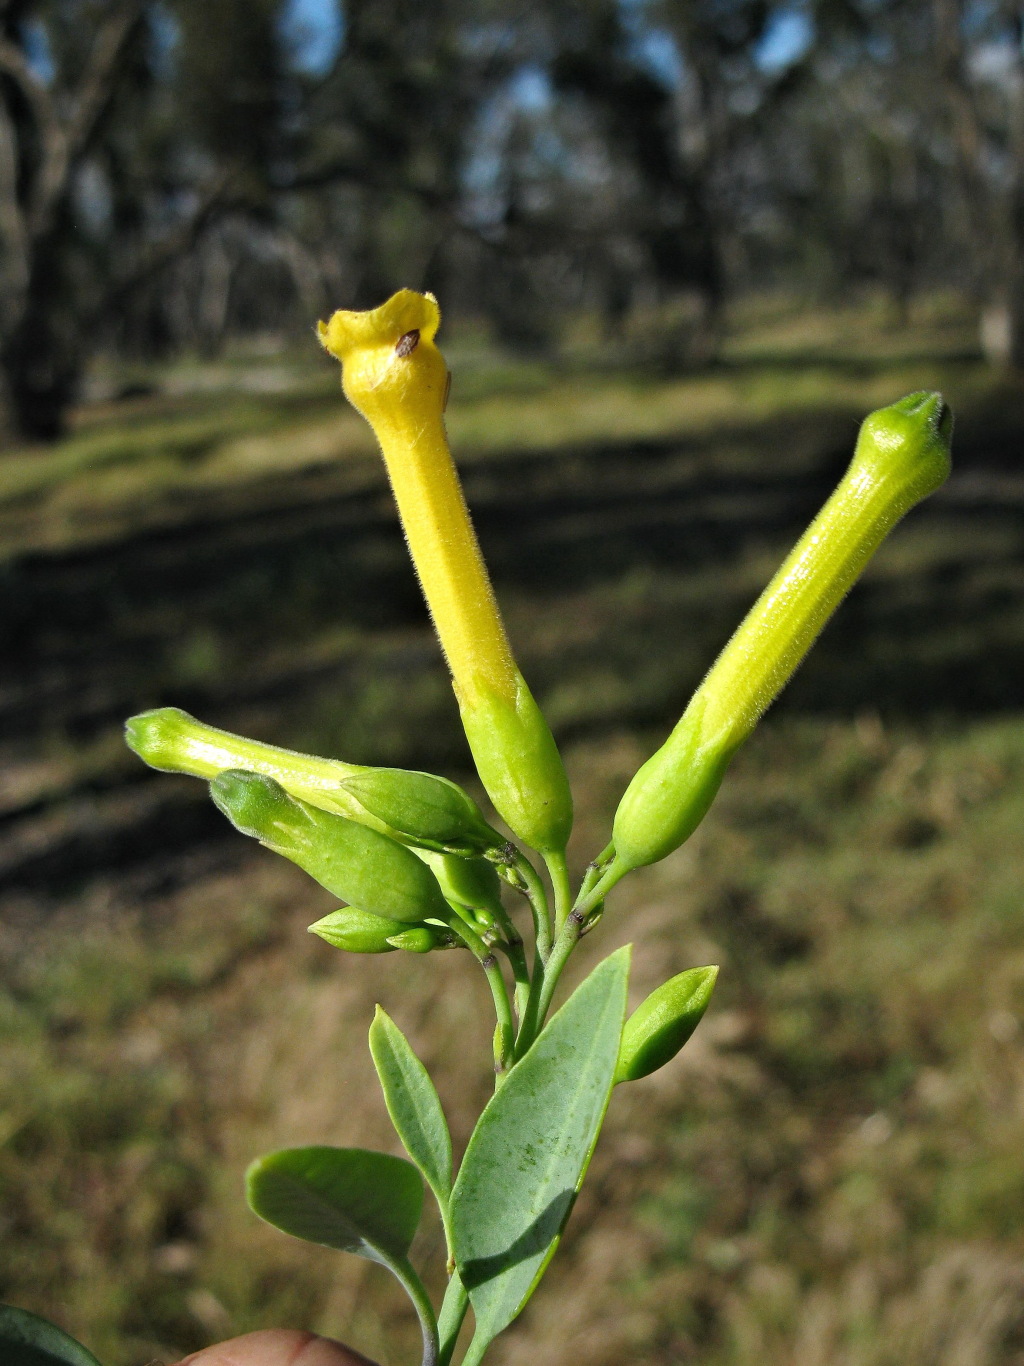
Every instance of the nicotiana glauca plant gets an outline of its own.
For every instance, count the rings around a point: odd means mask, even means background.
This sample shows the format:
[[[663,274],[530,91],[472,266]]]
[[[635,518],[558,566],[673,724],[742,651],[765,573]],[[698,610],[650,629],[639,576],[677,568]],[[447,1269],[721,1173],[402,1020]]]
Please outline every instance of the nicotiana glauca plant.
[[[515,661],[474,532],[444,431],[449,372],[434,340],[441,316],[433,296],[403,290],[373,312],[339,312],[318,327],[321,343],[341,361],[344,392],[376,432],[412,556],[451,672],[464,728],[481,783],[510,838],[452,781],[432,775],[301,754],[225,733],[170,707],[144,713],[127,722],[128,745],[151,766],[206,778],[215,804],[239,830],[294,862],[345,904],[309,928],[329,945],[352,954],[465,949],[486,975],[497,1016],[493,1042],[494,1094],[479,1117],[457,1171],[445,1115],[431,1079],[396,1022],[379,1006],[368,1039],[388,1111],[410,1160],[364,1150],[319,1146],[279,1151],[255,1160],[246,1176],[249,1205],[263,1219],[294,1236],[380,1262],[398,1278],[414,1305],[422,1329],[424,1366],[448,1366],[470,1306],[474,1328],[464,1360],[473,1366],[525,1306],[554,1253],[594,1150],[614,1086],[643,1078],[671,1061],[694,1031],[712,996],[717,966],[693,967],[660,986],[627,1018],[628,946],[601,961],[554,1015],[551,1011],[561,971],[622,877],[678,849],[705,816],[734,753],[795,670],[833,611],[897,520],[948,477],[952,416],[938,393],[913,393],[863,421],[848,471],[715,662],[668,738],[632,779],[615,814],[610,842],[590,863],[574,895],[565,861],[573,804],[558,746]],[[15,1361],[86,1366],[95,1359],[52,1326],[14,1309],[0,1313],[0,1344],[23,1344]],[[447,1292],[436,1310],[408,1256],[424,1199],[425,1182],[439,1207],[447,1248]],[[533,931],[525,940],[502,901],[502,884],[528,905]]]

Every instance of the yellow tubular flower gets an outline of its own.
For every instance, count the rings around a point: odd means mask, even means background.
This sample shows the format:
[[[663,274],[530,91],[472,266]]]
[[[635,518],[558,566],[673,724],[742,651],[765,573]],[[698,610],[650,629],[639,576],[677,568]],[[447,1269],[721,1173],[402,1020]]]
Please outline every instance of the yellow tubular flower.
[[[403,289],[379,308],[365,312],[339,311],[317,328],[322,345],[343,364],[343,392],[374,429],[383,454],[410,551],[453,678],[464,726],[482,780],[498,812],[521,840],[544,853],[564,849],[573,812],[567,782],[551,733],[516,666],[450,453],[443,418],[449,378],[445,361],[433,342],[441,317],[434,296]]]
[[[610,885],[630,869],[663,859],[692,833],[712,802],[731,758],[796,669],[824,625],[888,533],[915,504],[942,485],[949,473],[952,417],[940,394],[919,392],[868,416],[862,425],[851,464],[841,482],[777,572],[706,676],[668,740],[636,773],[616,812],[613,837],[616,860],[604,879]]]

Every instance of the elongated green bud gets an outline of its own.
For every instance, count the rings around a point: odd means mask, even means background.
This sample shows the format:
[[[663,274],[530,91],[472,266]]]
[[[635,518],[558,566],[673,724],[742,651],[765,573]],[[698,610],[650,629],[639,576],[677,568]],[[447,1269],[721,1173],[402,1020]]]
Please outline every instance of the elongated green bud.
[[[432,870],[440,886],[446,901],[454,908],[470,912],[479,923],[489,925],[502,918],[500,879],[493,865],[482,858],[466,858],[423,850],[420,855]]]
[[[266,775],[230,770],[219,774],[210,785],[213,801],[237,828],[294,862],[335,895],[369,913],[407,924],[447,916],[448,909],[437,882],[427,866],[411,851],[381,833],[342,817],[319,809],[290,796],[280,784]]]
[[[410,929],[407,924],[366,912],[355,906],[343,906],[310,925],[307,932],[317,935],[332,946],[348,952],[367,954],[394,952],[394,947],[389,941],[389,937]]]
[[[615,1076],[615,1083],[640,1079],[656,1071],[675,1056],[692,1035],[704,1014],[712,994],[719,970],[717,965],[686,970],[652,992],[625,1022]]]
[[[455,936],[439,927],[423,925],[411,926],[402,922],[371,914],[353,906],[343,906],[308,927],[310,933],[316,934],[330,945],[348,952],[365,954],[390,952],[400,948],[415,952],[427,952],[435,948],[455,946],[459,942]]]
[[[478,806],[462,788],[447,779],[427,773],[388,768],[368,768],[343,780],[343,788],[355,798],[365,811],[399,834],[404,841],[422,848],[469,857],[504,845],[504,838],[488,824]]]
[[[664,745],[634,776],[616,812],[613,834],[615,860],[605,879],[610,885],[630,869],[655,862],[679,846],[696,828],[717,792],[729,760],[796,669],[824,625],[890,530],[916,503],[942,485],[950,470],[951,413],[938,393],[915,393],[869,416],[862,425],[851,465],[840,483],[724,649]]]
[[[520,841],[545,854],[564,851],[573,823],[573,805],[565,768],[547,723],[523,678],[516,672],[512,695],[480,685],[471,697],[458,694],[463,724],[479,776],[496,810]]]
[[[368,814],[343,784],[365,771],[363,767],[264,744],[202,723],[181,709],[168,707],[148,711],[130,718],[125,727],[126,744],[152,767],[164,771],[181,772],[209,780],[225,770],[239,770],[269,775],[294,795],[314,805],[385,831],[385,824]]]

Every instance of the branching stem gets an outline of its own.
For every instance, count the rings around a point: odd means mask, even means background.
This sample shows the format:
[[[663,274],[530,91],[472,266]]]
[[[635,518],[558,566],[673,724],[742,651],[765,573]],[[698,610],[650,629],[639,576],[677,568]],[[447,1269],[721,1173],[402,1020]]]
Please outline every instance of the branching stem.
[[[513,867],[522,880],[524,893],[529,901],[534,921],[537,955],[545,962],[551,950],[552,937],[549,905],[546,891],[540,878],[533,866],[518,850]]]
[[[494,953],[465,921],[453,915],[450,926],[466,945],[484,970],[493,999],[498,1025],[494,1041],[494,1064],[496,1076],[500,1080],[507,1071],[513,1059],[516,1035],[511,1005],[505,981],[497,958]]]

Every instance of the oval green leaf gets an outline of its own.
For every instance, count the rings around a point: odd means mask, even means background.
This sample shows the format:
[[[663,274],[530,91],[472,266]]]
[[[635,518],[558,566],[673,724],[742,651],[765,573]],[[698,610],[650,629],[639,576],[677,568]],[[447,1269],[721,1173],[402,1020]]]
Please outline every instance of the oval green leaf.
[[[600,963],[557,1013],[488,1104],[474,1130],[452,1194],[452,1230],[457,1266],[475,1312],[476,1331],[466,1362],[478,1361],[489,1343],[520,1313],[553,1255],[595,1147],[612,1088],[626,1006],[630,953],[628,945]]]
[[[369,1032],[369,1046],[385,1098],[385,1102],[398,1136],[434,1194],[446,1223],[452,1182],[452,1147],[448,1127],[437,1092],[426,1069],[399,1028],[379,1005]]]
[[[246,1173],[246,1191],[250,1208],[263,1220],[294,1237],[360,1255],[387,1265],[406,1257],[421,1216],[424,1186],[414,1167],[403,1159],[362,1149],[345,1149],[322,1146],[281,1150],[255,1160]]]
[[[423,1366],[436,1366],[438,1347],[436,1319],[427,1294],[406,1257],[421,1216],[424,1185],[414,1166],[402,1159],[362,1149],[343,1149],[323,1146],[281,1150],[256,1160],[246,1173],[246,1190],[249,1206],[263,1220],[294,1237],[365,1257],[388,1268],[401,1283],[417,1311],[423,1338]]]
[[[28,1311],[11,1306],[0,1305],[0,1361],[5,1366],[99,1366],[97,1358],[78,1342],[52,1323]]]

